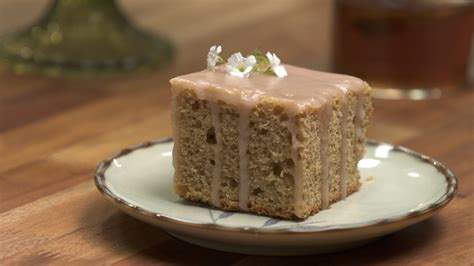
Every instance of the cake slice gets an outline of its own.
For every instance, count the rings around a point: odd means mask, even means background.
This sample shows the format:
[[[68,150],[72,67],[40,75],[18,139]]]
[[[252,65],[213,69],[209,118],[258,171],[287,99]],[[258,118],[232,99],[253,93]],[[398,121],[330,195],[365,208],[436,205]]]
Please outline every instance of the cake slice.
[[[283,78],[261,73],[254,73],[246,78],[235,77],[227,74],[222,67],[184,75],[171,79],[173,135],[174,140],[173,163],[175,169],[174,180],[174,190],[182,198],[207,204],[225,210],[239,210],[278,217],[303,219],[328,207],[333,203],[343,199],[359,189],[359,174],[356,163],[363,157],[365,137],[372,110],[369,86],[360,79],[349,76],[315,71],[284,64],[289,75]]]

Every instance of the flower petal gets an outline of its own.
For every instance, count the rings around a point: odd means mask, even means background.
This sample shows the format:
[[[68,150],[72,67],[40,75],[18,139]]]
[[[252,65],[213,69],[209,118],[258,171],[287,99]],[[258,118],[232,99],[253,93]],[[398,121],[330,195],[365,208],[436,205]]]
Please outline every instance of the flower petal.
[[[253,68],[253,66],[247,66],[243,72],[242,72],[244,77],[248,77],[250,74]]]
[[[230,56],[227,61],[227,64],[233,67],[238,67],[242,62],[244,58],[240,52],[236,53],[235,53]]]
[[[268,53],[267,51],[266,56],[268,59],[270,64],[272,65],[273,63],[273,56],[269,51]]]
[[[274,53],[273,54],[273,62],[275,66],[279,66],[281,63],[281,61],[278,56]]]
[[[257,61],[255,56],[251,55],[247,57],[245,61],[245,62],[247,65],[251,65],[253,67],[256,63]]]
[[[237,70],[233,70],[229,72],[229,75],[242,78],[244,77],[244,73],[241,72]]]
[[[223,47],[214,45],[212,46],[211,46],[207,55],[207,67],[213,69],[218,62],[220,58],[219,54],[222,50],[222,48]]]
[[[280,65],[275,67],[274,66],[273,71],[274,71],[276,76],[282,78],[280,77],[284,77],[288,75],[288,74],[285,68],[283,67],[285,66]]]

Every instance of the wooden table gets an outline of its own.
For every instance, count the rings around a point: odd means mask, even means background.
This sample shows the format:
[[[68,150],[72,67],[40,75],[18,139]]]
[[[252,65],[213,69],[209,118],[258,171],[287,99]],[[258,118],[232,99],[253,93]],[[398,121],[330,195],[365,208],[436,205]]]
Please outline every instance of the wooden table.
[[[238,255],[220,252],[194,246],[175,239],[159,229],[136,220],[122,213],[103,199],[94,186],[92,178],[96,164],[110,153],[129,145],[152,139],[170,135],[168,79],[178,74],[202,69],[205,65],[204,57],[209,45],[216,43],[223,44],[226,53],[233,51],[247,51],[259,45],[277,52],[285,62],[315,68],[328,66],[329,56],[330,1],[277,1],[265,2],[242,0],[235,3],[220,1],[159,1],[130,1],[123,4],[136,23],[153,31],[158,30],[173,39],[177,49],[177,57],[174,64],[160,71],[96,79],[52,79],[36,76],[16,76],[7,72],[0,75],[0,264],[146,264],[230,264],[245,265],[350,264],[411,264],[468,265],[474,263],[474,237],[473,216],[474,140],[473,136],[474,94],[470,89],[440,100],[420,102],[390,101],[375,101],[375,111],[369,135],[372,139],[403,145],[438,159],[451,168],[460,179],[459,191],[453,201],[438,214],[428,220],[363,247],[340,253],[315,256],[281,258]],[[0,10],[6,25],[17,18],[14,12],[34,12],[36,1],[24,1],[18,10],[10,3],[0,3]]]

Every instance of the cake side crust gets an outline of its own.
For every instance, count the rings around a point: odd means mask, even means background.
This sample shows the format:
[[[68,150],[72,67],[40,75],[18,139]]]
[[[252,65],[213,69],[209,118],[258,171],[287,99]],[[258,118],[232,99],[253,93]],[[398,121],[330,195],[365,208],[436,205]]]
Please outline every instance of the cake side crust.
[[[261,99],[251,112],[249,128],[251,135],[248,152],[250,160],[249,169],[250,178],[249,201],[249,212],[291,219],[303,219],[322,210],[321,197],[321,156],[318,152],[321,144],[319,137],[321,130],[319,109],[307,109],[296,115],[298,133],[297,138],[304,146],[296,152],[302,161],[304,172],[302,179],[304,186],[302,193],[302,214],[296,216],[294,206],[294,177],[291,175],[296,163],[289,157],[292,143],[291,134],[284,123],[289,120],[287,112],[278,99],[270,98]],[[182,89],[178,95],[173,95],[177,105],[175,116],[179,116],[179,123],[174,138],[180,138],[174,181],[174,190],[182,198],[211,205],[211,184],[214,154],[212,147],[216,143],[207,99],[199,99],[192,89]],[[222,140],[222,169],[221,186],[219,190],[220,208],[226,210],[240,210],[238,199],[240,186],[238,176],[238,152],[236,152],[237,130],[238,108],[219,100],[219,118]],[[357,163],[362,157],[367,129],[372,111],[370,88],[367,84],[361,97],[364,114],[360,127],[361,132],[358,136],[353,125],[357,104],[354,95],[348,95],[347,109],[347,145],[348,149],[347,166],[346,196],[356,192],[360,186]],[[342,198],[341,187],[341,177],[339,173],[341,135],[340,131],[342,114],[336,98],[336,103],[331,115],[329,150],[329,204],[336,202]]]

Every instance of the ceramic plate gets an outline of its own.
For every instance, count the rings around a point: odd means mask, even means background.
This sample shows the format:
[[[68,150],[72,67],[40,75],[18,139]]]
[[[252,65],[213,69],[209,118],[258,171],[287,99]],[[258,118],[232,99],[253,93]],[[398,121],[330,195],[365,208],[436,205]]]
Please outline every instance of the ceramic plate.
[[[174,236],[190,243],[218,250],[248,254],[275,255],[293,255],[323,253],[354,247],[427,219],[452,199],[457,189],[457,179],[451,171],[435,160],[407,149],[373,141],[367,141],[364,158],[358,163],[361,174],[361,186],[360,191],[303,221],[291,221],[245,213],[223,211],[182,200],[175,195],[172,189],[173,174],[172,159],[172,149],[173,143],[171,139],[161,139],[125,149],[111,156],[98,165],[95,175],[96,186],[105,197],[126,213],[139,219],[162,228]]]

